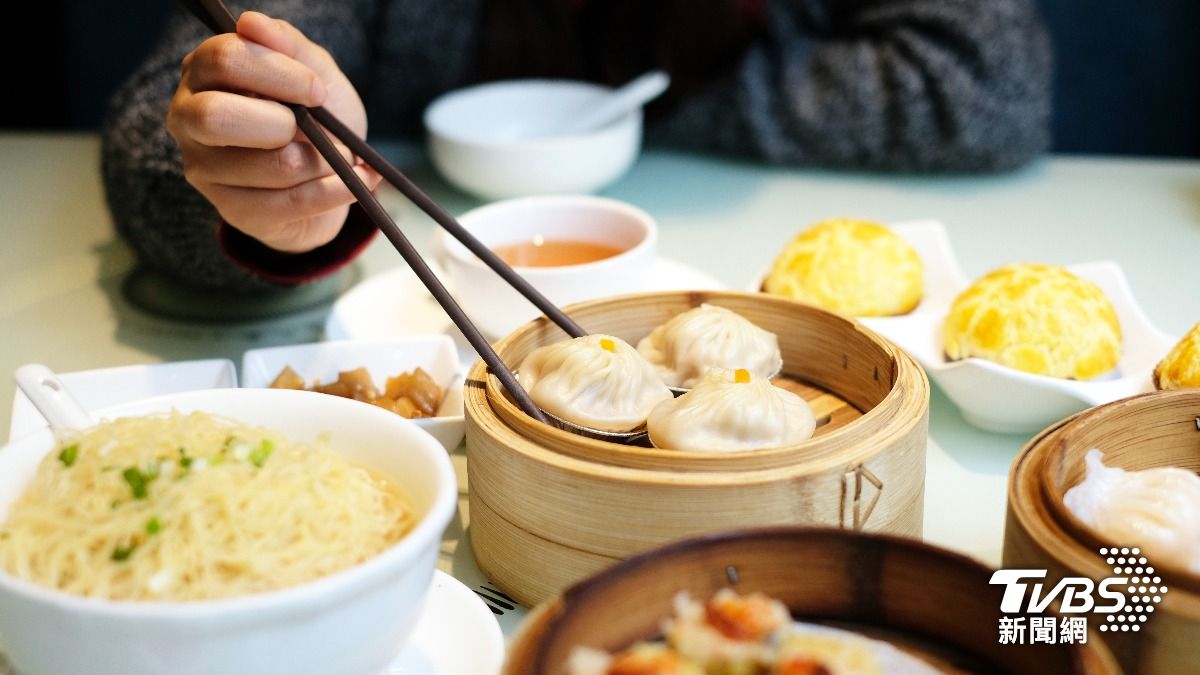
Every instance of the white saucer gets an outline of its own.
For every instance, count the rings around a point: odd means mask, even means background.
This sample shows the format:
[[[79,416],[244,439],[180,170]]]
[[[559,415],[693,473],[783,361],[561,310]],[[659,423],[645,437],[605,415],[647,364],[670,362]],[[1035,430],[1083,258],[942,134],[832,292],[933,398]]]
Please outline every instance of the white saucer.
[[[925,296],[915,310],[900,317],[862,317],[861,322],[906,350],[944,391],[970,423],[985,430],[1006,433],[1039,431],[1052,423],[1087,408],[1152,390],[1151,373],[1155,365],[1169,350],[1176,340],[1155,327],[1139,306],[1119,265],[1106,261],[1066,265],[1068,270],[1100,287],[1113,305],[1122,328],[1124,346],[1121,359],[1114,373],[1093,380],[1079,381],[1030,374],[978,358],[949,361],[942,348],[942,324],[952,302],[970,283],[958,264],[944,226],[936,221],[913,221],[889,226],[913,246],[925,265]],[[760,290],[764,273],[751,282],[751,290]]]
[[[364,280],[339,298],[334,305],[325,325],[325,340],[411,336],[446,333],[454,337],[465,368],[469,368],[477,357],[465,339],[408,267],[401,266]],[[644,291],[671,290],[723,290],[726,286],[711,275],[675,260],[659,257],[650,270]],[[439,269],[434,272],[444,279]]]
[[[408,644],[383,675],[497,675],[502,667],[504,655],[504,642],[500,627],[492,613],[476,593],[452,576],[436,570],[422,611]]]

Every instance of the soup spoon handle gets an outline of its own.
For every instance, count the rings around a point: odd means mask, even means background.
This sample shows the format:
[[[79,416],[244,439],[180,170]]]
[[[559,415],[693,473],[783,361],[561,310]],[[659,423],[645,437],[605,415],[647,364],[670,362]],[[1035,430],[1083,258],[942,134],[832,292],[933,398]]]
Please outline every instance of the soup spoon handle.
[[[53,371],[41,364],[27,364],[18,368],[13,374],[18,386],[30,400],[34,406],[46,419],[53,429],[81,429],[95,425],[95,420],[71,394]]]

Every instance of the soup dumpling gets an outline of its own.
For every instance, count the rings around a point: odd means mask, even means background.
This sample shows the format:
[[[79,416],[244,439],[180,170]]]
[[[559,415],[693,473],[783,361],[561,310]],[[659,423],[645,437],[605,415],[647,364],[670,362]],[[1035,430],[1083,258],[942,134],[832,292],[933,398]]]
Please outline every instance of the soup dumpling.
[[[650,411],[656,404],[672,398],[672,394],[656,373],[654,368],[630,345],[619,338],[607,335],[594,334],[541,347],[533,351],[522,361],[517,374],[520,383],[540,408],[561,418],[594,429],[618,432],[630,431],[643,425]]]
[[[777,337],[734,312],[719,306],[703,304],[698,307],[678,315],[656,328],[638,343],[638,351],[655,366],[662,380],[670,386],[690,388],[709,370],[714,368],[730,370],[743,367],[757,377],[766,378],[777,374],[783,365]]]
[[[803,398],[743,369],[733,370],[711,370],[688,392],[681,396],[658,404],[651,412],[647,421],[648,436],[656,448],[708,452],[730,452],[788,446],[809,439],[815,430],[815,415]]]

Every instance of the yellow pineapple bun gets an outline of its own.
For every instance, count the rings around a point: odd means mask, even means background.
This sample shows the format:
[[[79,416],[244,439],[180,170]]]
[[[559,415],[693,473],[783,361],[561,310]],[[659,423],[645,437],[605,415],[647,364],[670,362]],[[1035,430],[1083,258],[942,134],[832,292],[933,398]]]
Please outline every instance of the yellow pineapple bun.
[[[944,352],[952,360],[979,357],[1029,373],[1082,380],[1090,379],[1111,371],[1119,362],[1122,342],[1121,329],[1115,309],[1099,287],[1061,267],[1039,264],[1009,264],[979,278],[953,302],[943,325]]]
[[[1170,389],[1200,387],[1200,323],[1197,323],[1156,366],[1153,377],[1156,389]]]
[[[915,308],[923,296],[923,264],[916,252],[906,241],[886,227],[872,222],[841,218],[823,221],[802,232],[789,242],[776,259],[763,284],[764,291],[821,307],[848,316],[884,316],[905,314]]]

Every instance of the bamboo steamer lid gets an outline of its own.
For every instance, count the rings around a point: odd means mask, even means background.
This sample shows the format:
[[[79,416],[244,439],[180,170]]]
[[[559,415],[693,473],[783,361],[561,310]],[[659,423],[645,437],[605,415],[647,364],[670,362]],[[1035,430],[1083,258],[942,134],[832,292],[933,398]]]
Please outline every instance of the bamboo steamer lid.
[[[1183,389],[1138,395],[1085,411],[1045,430],[1029,442],[1015,459],[1009,481],[1003,564],[1008,568],[1048,569],[1047,584],[1054,584],[1064,576],[1087,577],[1097,582],[1113,575],[1113,568],[1097,553],[1101,546],[1129,547],[1130,543],[1108,541],[1080,522],[1062,505],[1063,494],[1085,477],[1083,457],[1092,447],[1103,451],[1105,465],[1131,470],[1173,466],[1200,471],[1200,389]],[[1152,552],[1142,551],[1169,589],[1139,632],[1100,633],[1127,673],[1200,673],[1200,580],[1194,574],[1153,561]]]
[[[824,422],[812,439],[791,447],[727,454],[672,451],[623,446],[583,437],[538,423],[524,415],[480,362],[471,370],[466,387],[467,441],[472,540],[479,566],[510,596],[533,605],[600,568],[654,546],[691,535],[750,526],[806,524],[921,536],[929,389],[924,373],[906,353],[856,322],[811,306],[760,294],[728,292],[660,292],[590,301],[567,309],[586,330],[616,335],[632,344],[675,315],[704,303],[725,306],[778,336],[786,373]],[[527,324],[495,346],[508,365],[516,367],[531,350],[566,338],[545,318]]]
[[[576,645],[615,651],[658,635],[661,621],[670,614],[673,597],[681,590],[705,599],[721,588],[732,587],[740,593],[762,592],[781,601],[801,620],[831,623],[893,644],[947,672],[1001,672],[1060,675],[1121,673],[1107,647],[1093,639],[1082,645],[1002,645],[996,639],[1002,589],[989,583],[991,571],[966,557],[913,540],[836,530],[797,528],[770,528],[733,532],[681,541],[637,556],[585,580],[535,609],[509,645],[504,675],[561,675],[565,660]]]

